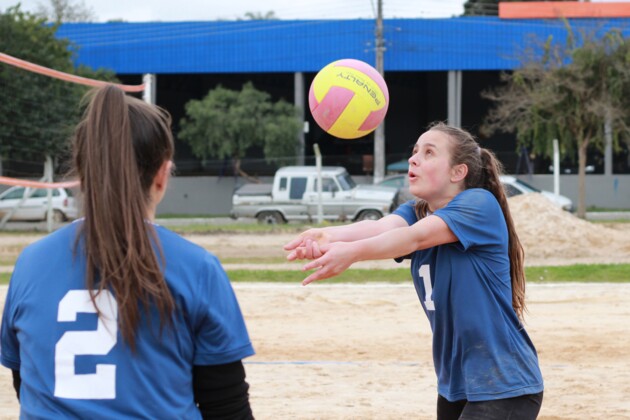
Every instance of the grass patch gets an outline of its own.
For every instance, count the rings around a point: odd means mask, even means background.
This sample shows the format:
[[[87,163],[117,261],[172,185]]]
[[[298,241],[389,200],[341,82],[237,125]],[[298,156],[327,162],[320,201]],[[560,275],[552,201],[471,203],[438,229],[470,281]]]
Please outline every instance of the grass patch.
[[[6,257],[2,256],[1,258],[0,256],[0,266],[14,266],[17,260],[17,256],[15,257]]]
[[[560,266],[526,267],[526,275],[529,282],[587,282],[610,283],[619,283],[630,282],[630,264],[576,264],[578,265]]]
[[[214,215],[206,214],[173,214],[168,213],[164,214],[159,214],[156,219],[182,219],[205,218],[218,218],[229,217],[229,215],[218,215],[212,214]]]
[[[534,283],[553,283],[572,282],[595,283],[630,283],[630,264],[595,264],[591,265],[579,264],[580,265],[560,266],[526,267],[526,275],[529,282]],[[324,280],[325,283],[336,284],[342,283],[363,284],[372,282],[397,284],[411,282],[411,276],[408,268],[398,269],[351,269],[332,279]],[[228,270],[229,279],[234,282],[249,282],[254,283],[258,282],[285,283],[298,285],[309,273],[298,270]],[[11,273],[0,273],[0,284],[8,284]]]
[[[286,257],[276,257],[256,256],[251,257],[221,257],[219,258],[222,264],[284,264],[288,262]],[[296,264],[296,267],[301,267],[300,265]]]
[[[5,227],[5,229],[0,231],[0,238],[5,236],[9,237],[24,236],[31,236],[34,234],[40,234],[43,236],[49,233],[44,230],[38,230],[35,226],[31,229],[27,229],[13,230],[10,228]]]
[[[181,234],[200,234],[223,233],[259,233],[268,234],[287,233],[298,234],[311,227],[323,227],[343,225],[348,223],[337,222],[339,223],[322,223],[322,225],[298,223],[276,224],[276,225],[252,223],[213,224],[211,223],[194,223],[181,225],[165,226],[168,229]]]
[[[587,219],[589,222],[604,225],[612,225],[626,223],[630,223],[630,218],[627,218],[623,219],[611,219],[599,220]]]
[[[0,273],[0,285],[4,285],[9,284],[9,281],[12,273]]]
[[[592,265],[578,264],[580,265],[531,267],[526,268],[526,275],[529,282],[538,283],[556,282],[623,283],[630,282],[630,264],[596,264]],[[376,270],[358,269],[351,269],[335,278],[324,281],[330,283],[355,283],[359,284],[372,282],[399,283],[410,281],[411,277],[409,269],[403,268],[399,269]],[[309,274],[298,270],[279,271],[273,270],[229,270],[228,273],[231,280],[237,282],[257,282],[298,283]]]
[[[372,270],[364,269],[351,269],[332,279],[323,280],[327,283],[351,283],[360,284],[372,282],[398,283],[411,282],[411,277],[409,269],[405,268],[401,269]],[[310,273],[297,270],[230,270],[226,272],[232,282],[263,282],[300,284],[303,279],[307,277]]]
[[[168,229],[180,234],[193,234],[244,233],[266,233],[270,234],[275,233],[298,233],[306,228],[302,225],[270,225],[253,223],[251,224],[229,224],[193,223],[184,225],[172,226],[164,226]]]
[[[630,211],[629,209],[611,208],[606,208],[594,206],[588,206],[586,209],[587,212],[626,212]]]
[[[595,283],[625,283],[630,282],[630,264],[596,264],[592,265],[578,264],[580,265],[531,267],[526,268],[526,275],[528,282],[537,283],[553,283],[572,282]],[[351,269],[332,279],[323,280],[328,283],[355,283],[360,284],[372,282],[399,283],[410,281],[411,276],[408,268],[380,270]],[[273,270],[229,270],[228,273],[231,280],[235,282],[260,282],[293,283],[299,284],[309,274],[298,270],[279,271]]]

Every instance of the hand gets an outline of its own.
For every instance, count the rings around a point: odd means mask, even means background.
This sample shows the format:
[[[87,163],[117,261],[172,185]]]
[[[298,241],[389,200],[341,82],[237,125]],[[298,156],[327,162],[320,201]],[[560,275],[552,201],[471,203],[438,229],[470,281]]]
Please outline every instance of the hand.
[[[289,253],[286,259],[290,261],[307,259],[310,260],[317,259],[323,255],[323,253],[319,246],[317,242],[310,239],[306,239],[303,243],[303,245],[299,246]]]
[[[318,269],[302,281],[302,285],[305,286],[314,281],[330,278],[340,274],[350,267],[352,263],[356,262],[355,247],[352,243],[341,242],[337,242],[317,248],[324,255],[308,263],[303,266],[303,271]]]
[[[330,236],[324,229],[317,228],[313,229],[310,229],[300,234],[297,238],[286,244],[283,248],[288,251],[292,251],[287,255],[287,260],[292,261],[298,259],[313,259],[321,257],[323,253],[320,248],[329,244],[330,242]]]

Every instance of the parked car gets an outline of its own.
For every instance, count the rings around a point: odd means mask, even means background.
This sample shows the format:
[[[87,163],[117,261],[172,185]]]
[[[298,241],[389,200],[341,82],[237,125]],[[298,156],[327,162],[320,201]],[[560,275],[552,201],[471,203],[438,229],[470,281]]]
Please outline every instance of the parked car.
[[[573,201],[567,197],[543,190],[537,188],[513,176],[503,175],[500,179],[504,187],[507,196],[510,197],[522,194],[531,193],[540,193],[556,205],[567,211],[573,211]],[[399,193],[397,202],[397,206],[407,201],[417,199],[409,191],[409,186],[408,177],[406,174],[390,175],[383,179],[378,185],[394,187],[399,189]]]
[[[548,191],[539,189],[513,176],[506,176],[501,176],[501,181],[504,187],[507,196],[510,197],[522,194],[531,193],[539,193],[556,205],[564,210],[571,212],[574,210],[572,201],[570,198]]]
[[[22,199],[26,192],[33,192],[16,211],[12,216],[10,220],[19,221],[46,220],[48,207],[47,189],[36,189],[21,187],[12,187],[0,194],[0,219],[13,209]],[[54,222],[63,222],[63,221],[77,218],[78,210],[72,190],[64,188],[56,188],[52,190],[52,217]]]
[[[232,218],[247,217],[255,217],[261,223],[283,223],[294,220],[312,221],[318,216],[319,200],[318,187],[318,174],[316,166],[289,166],[278,169],[271,184],[245,184],[234,192],[232,199],[233,207],[231,213]],[[396,202],[398,188],[389,188],[371,185],[356,185],[344,167],[321,167],[322,186],[321,199],[322,215],[325,220],[376,220],[390,213]]]

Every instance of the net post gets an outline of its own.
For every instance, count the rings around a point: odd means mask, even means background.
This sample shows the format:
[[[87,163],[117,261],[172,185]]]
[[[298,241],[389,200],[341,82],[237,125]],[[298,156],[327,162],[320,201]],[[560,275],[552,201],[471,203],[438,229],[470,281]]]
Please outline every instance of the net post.
[[[145,87],[143,94],[143,100],[148,103],[152,105],[156,105],[156,75],[154,74],[148,73],[143,75],[143,83]]]

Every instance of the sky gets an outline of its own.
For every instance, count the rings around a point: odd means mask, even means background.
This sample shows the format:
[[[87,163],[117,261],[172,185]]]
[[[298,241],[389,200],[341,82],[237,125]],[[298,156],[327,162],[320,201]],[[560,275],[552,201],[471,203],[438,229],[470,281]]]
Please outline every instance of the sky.
[[[97,22],[105,22],[111,20],[122,20],[130,22],[155,21],[179,21],[202,20],[233,20],[244,17],[247,12],[259,12],[263,14],[272,10],[278,18],[286,20],[297,19],[375,19],[377,0],[69,0],[73,4],[82,3],[93,10]],[[385,18],[445,18],[462,15],[464,0],[383,0],[383,13]],[[0,11],[20,2],[24,11],[36,11],[40,4],[48,5],[50,0],[0,0]],[[621,2],[629,0],[590,0],[594,2]]]
[[[242,18],[248,12],[266,12],[273,11],[278,18],[287,20],[294,19],[355,19],[360,18],[375,19],[377,0],[84,0],[83,3],[94,11],[97,21],[102,22],[117,19],[131,22],[144,21],[171,21],[233,19]],[[462,15],[465,0],[383,0],[383,13],[385,18],[434,18]],[[20,2],[24,11],[36,11],[39,4],[49,5],[48,0],[0,0],[0,10]],[[81,3],[83,0],[71,0],[72,4]]]

